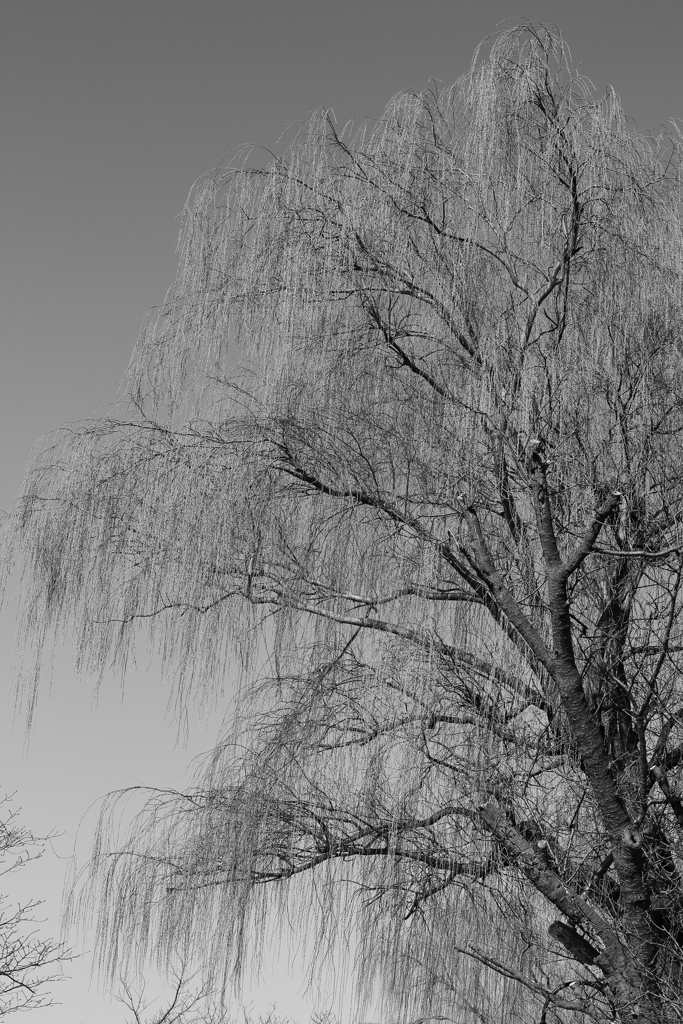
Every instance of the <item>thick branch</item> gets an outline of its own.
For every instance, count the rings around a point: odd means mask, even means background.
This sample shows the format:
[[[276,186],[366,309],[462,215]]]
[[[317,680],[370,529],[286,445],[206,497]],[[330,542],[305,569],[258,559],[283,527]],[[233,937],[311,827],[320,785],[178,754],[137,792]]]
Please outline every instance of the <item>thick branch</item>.
[[[600,965],[606,975],[621,968],[624,958],[624,953],[616,933],[598,912],[582,897],[568,889],[557,874],[548,864],[540,852],[514,828],[503,811],[495,803],[488,803],[480,808],[481,819],[511,859],[532,883],[537,890],[561,913],[573,923],[584,926],[588,923],[604,945],[608,960]]]
[[[634,840],[635,829],[619,793],[602,731],[588,705],[574,655],[571,621],[567,591],[567,565],[561,562],[551,512],[546,476],[546,466],[538,448],[532,456],[530,464],[538,525],[548,581],[548,594],[555,652],[552,673],[558,684],[563,706],[582,757],[583,766],[610,837],[616,870],[620,880],[626,918],[641,963],[649,966],[653,961],[657,950],[651,921],[648,915],[649,895],[643,874],[640,844]]]
[[[621,492],[615,490],[606,500],[596,512],[594,517],[577,547],[564,564],[564,571],[567,577],[571,576],[579,567],[587,556],[595,550],[595,543],[605,523],[610,515],[619,504],[622,497]]]

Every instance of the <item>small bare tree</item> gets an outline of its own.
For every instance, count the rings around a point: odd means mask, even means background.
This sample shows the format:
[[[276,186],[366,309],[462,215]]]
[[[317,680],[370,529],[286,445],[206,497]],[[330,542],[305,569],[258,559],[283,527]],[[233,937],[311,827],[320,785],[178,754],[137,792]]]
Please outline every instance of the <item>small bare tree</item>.
[[[61,978],[60,965],[72,958],[61,944],[41,938],[36,927],[37,922],[35,912],[42,903],[33,901],[15,904],[8,896],[0,895],[0,1018],[21,1010],[31,1010],[50,1005],[51,999],[49,986]],[[0,800],[0,878],[4,879],[41,855],[42,842],[17,823],[17,811],[12,810],[8,796]]]
[[[150,1014],[153,1004],[159,1000],[148,1001],[145,996],[145,983],[143,978],[137,983],[132,983],[125,979],[120,982],[119,1000],[130,1014],[127,1024],[227,1024],[227,1019],[224,1013],[210,1008],[207,1001],[208,993],[205,986],[193,986],[194,977],[182,969],[171,973],[172,989],[170,996],[160,1007]]]
[[[679,136],[646,137],[627,121],[612,90],[601,100],[573,67],[557,31],[527,25],[504,31],[451,90],[395,97],[378,124],[338,132],[326,112],[315,114],[288,151],[264,169],[228,168],[202,179],[187,202],[177,286],[144,331],[131,367],[130,402],[119,414],[70,432],[39,458],[12,526],[11,544],[26,559],[24,636],[37,650],[50,631],[76,623],[81,667],[125,661],[143,627],[181,679],[179,697],[217,687],[236,650],[242,654],[242,705],[235,724],[190,793],[155,793],[118,855],[101,828],[83,906],[99,900],[102,953],[112,972],[128,955],[166,957],[179,946],[199,957],[221,985],[255,955],[273,912],[306,928],[319,964],[354,922],[360,1000],[381,986],[386,1011],[402,1019],[444,1011],[457,1021],[681,1021],[683,1017],[683,604],[683,246]]]

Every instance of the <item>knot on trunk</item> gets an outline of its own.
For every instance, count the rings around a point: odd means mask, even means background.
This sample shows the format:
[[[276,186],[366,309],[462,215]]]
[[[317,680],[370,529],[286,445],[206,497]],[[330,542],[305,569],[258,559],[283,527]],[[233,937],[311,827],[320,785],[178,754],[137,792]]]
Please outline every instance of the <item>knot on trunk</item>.
[[[636,850],[641,850],[643,843],[643,836],[638,830],[632,827],[627,827],[622,834],[622,844],[629,849]]]

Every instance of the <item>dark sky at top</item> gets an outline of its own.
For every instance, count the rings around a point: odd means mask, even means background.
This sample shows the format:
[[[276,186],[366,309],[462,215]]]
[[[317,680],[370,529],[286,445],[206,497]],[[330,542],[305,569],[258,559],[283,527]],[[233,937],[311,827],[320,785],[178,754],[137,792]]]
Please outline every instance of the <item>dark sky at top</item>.
[[[338,120],[379,115],[394,92],[427,88],[432,77],[448,85],[468,69],[474,47],[504,19],[521,17],[558,24],[583,71],[601,92],[611,83],[629,114],[645,129],[683,113],[683,2],[671,0],[334,0],[0,0],[0,509],[8,509],[17,494],[30,449],[38,436],[66,421],[78,420],[114,399],[146,309],[162,300],[174,276],[174,247],[182,206],[194,180],[242,142],[275,149],[282,129],[321,106],[333,108]],[[175,728],[164,723],[164,682],[138,671],[122,707],[115,688],[92,711],[86,690],[67,689],[65,670],[57,662],[52,700],[45,699],[26,758],[18,726],[10,736],[12,623],[5,618],[0,634],[6,678],[0,711],[0,787],[18,792],[26,821],[38,831],[64,831],[54,848],[65,858],[73,848],[76,827],[88,804],[109,789],[142,781],[179,784],[190,753],[174,746]],[[43,1024],[109,1023],[126,1019],[87,991],[86,961],[58,993],[63,1005],[33,1016]],[[35,895],[47,897],[46,917],[55,931],[65,862],[50,854],[30,880]],[[189,749],[195,753],[212,742],[211,722],[196,725]],[[81,831],[87,846],[88,817]]]

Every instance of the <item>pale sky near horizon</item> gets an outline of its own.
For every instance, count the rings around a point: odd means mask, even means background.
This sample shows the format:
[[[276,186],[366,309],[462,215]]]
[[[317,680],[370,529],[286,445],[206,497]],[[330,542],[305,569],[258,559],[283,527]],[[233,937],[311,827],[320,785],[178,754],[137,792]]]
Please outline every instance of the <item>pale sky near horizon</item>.
[[[316,107],[331,107],[342,124],[351,117],[378,116],[396,91],[424,89],[435,78],[447,85],[468,69],[475,46],[504,19],[522,17],[559,25],[583,71],[601,92],[611,83],[627,111],[643,129],[683,115],[683,3],[679,0],[410,0],[0,0],[0,509],[8,509],[17,494],[33,441],[52,427],[85,417],[114,398],[147,308],[162,301],[173,278],[178,217],[192,182],[238,144],[254,143],[274,150],[286,125],[307,118]],[[65,659],[56,661],[52,693],[44,693],[26,756],[21,728],[11,715],[13,622],[6,612],[0,625],[4,672],[0,721],[0,791],[16,791],[24,822],[37,833],[60,832],[40,864],[26,868],[16,890],[45,899],[46,932],[58,933],[62,880],[82,817],[78,850],[86,853],[95,818],[89,806],[109,790],[140,784],[180,786],[191,756],[211,747],[227,704],[207,717],[191,714],[188,746],[176,745],[176,724],[165,715],[168,689],[156,670],[142,665],[128,682],[124,701],[110,676],[95,708],[87,684],[71,685]],[[88,986],[88,956],[54,992],[61,1005],[24,1016],[28,1024],[123,1024],[126,1014]],[[306,1016],[306,1006],[284,970],[252,992],[254,1005]]]

